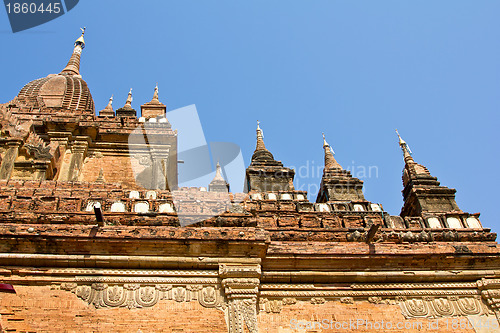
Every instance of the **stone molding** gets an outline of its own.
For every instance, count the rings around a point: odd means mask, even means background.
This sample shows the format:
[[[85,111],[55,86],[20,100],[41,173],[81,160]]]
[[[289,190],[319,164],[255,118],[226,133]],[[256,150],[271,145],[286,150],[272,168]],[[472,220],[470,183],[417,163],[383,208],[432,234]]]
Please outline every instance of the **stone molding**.
[[[245,327],[251,333],[258,333],[257,318],[259,312],[280,313],[284,307],[304,301],[317,306],[333,301],[349,304],[360,302],[369,302],[375,304],[399,305],[404,318],[433,318],[464,316],[487,315],[495,314],[499,319],[500,299],[500,279],[481,279],[476,282],[406,283],[392,283],[352,284],[347,288],[338,289],[333,286],[306,284],[260,284],[261,266],[257,264],[220,263],[218,271],[184,271],[180,270],[160,271],[165,276],[137,276],[141,270],[106,270],[107,276],[80,275],[73,278],[71,282],[58,282],[60,290],[68,290],[90,305],[99,308],[126,307],[130,309],[135,308],[152,307],[161,300],[180,302],[196,301],[205,308],[214,308],[225,312],[229,333],[240,333],[245,331]]]
[[[350,286],[351,290],[340,290],[323,286],[319,287],[312,285],[272,284],[261,284],[260,289],[259,310],[269,313],[280,313],[284,306],[294,304],[299,301],[308,302],[314,305],[323,304],[330,301],[335,301],[347,304],[351,304],[361,301],[367,301],[374,304],[384,304],[399,305],[404,318],[431,318],[480,315],[491,315],[494,311],[497,316],[500,305],[500,280],[489,280],[483,279],[475,282],[425,283],[354,284]]]
[[[226,264],[219,264],[219,275],[222,279],[222,284],[226,297],[228,306],[227,313],[227,321],[229,333],[240,333],[244,332],[244,324],[250,333],[258,333],[257,316],[257,301],[259,290],[261,271],[261,266],[257,264],[252,265]]]

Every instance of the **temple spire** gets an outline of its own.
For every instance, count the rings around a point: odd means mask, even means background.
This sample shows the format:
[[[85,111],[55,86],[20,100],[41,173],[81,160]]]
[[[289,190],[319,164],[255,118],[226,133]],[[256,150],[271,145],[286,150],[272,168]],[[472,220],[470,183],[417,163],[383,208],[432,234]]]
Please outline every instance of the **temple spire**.
[[[157,82],[154,90],[154,94],[152,100],[153,101],[158,101],[159,103],[158,90],[158,84]]]
[[[263,138],[264,137],[262,129],[260,127],[260,123],[261,122],[257,121],[257,127],[256,131],[257,135],[257,141],[255,150],[252,156],[252,161],[257,160],[261,160],[274,161],[274,157],[271,152],[267,149],[264,143]]]
[[[209,187],[209,191],[214,192],[228,192],[229,190],[229,184],[227,183],[222,175],[221,167],[219,162],[218,160],[216,167],[216,174],[212,181],[210,182]]]
[[[80,28],[82,32],[81,36],[75,41],[74,45],[74,49],[70,59],[67,64],[65,68],[61,71],[61,74],[76,75],[80,75],[79,68],[80,70],[80,60],[82,51],[85,46],[84,35],[86,27],[82,28]]]
[[[275,160],[273,155],[265,146],[263,138],[264,136],[258,120],[256,132],[257,134],[257,141],[255,150],[252,156],[250,165],[246,170],[246,179],[247,179],[245,191],[257,191],[261,192],[274,191],[286,191],[293,190],[293,180],[295,172],[294,170],[283,166],[283,163]]]
[[[432,176],[429,171],[425,166],[414,161],[411,150],[406,142],[402,139],[397,130],[396,131],[398,137],[400,146],[403,152],[405,165],[403,171],[402,179],[404,188],[402,192],[404,203],[400,214],[403,218],[408,216],[413,217],[419,216],[424,218],[433,217],[447,213],[463,214],[455,200],[455,196],[456,190],[441,185],[437,178]],[[437,225],[447,226],[438,221]]]
[[[126,102],[123,108],[132,108],[131,104],[133,99],[132,96],[132,88],[130,88]]]
[[[135,109],[134,110],[131,104],[133,99],[132,96],[132,89],[131,87],[127,97],[125,105],[123,107],[116,110],[116,116],[119,117],[136,117],[137,113]]]
[[[264,137],[262,129],[260,127],[260,123],[261,122],[257,121],[257,131],[256,129],[257,137],[257,142],[255,151],[258,151],[267,150],[264,143],[263,138]]]
[[[166,105],[160,102],[159,100],[158,87],[158,83],[156,83],[152,100],[142,105],[141,106],[141,114],[145,119],[158,118],[165,118],[166,116]]]
[[[398,136],[399,140],[399,144],[403,152],[405,162],[407,162],[407,160],[409,160],[413,161],[412,155],[411,157],[412,152],[408,145],[401,137],[397,129],[396,128],[396,132]]]
[[[216,174],[213,180],[224,180],[224,179],[221,172],[221,167],[219,162],[218,160],[216,167]]]
[[[109,100],[108,105],[107,104],[106,108],[110,108],[112,110],[113,95],[112,95]]]
[[[112,106],[113,100],[113,94],[110,98],[108,103],[106,107],[102,110],[99,113],[100,116],[114,116],[114,111]]]
[[[334,153],[331,147],[327,142],[324,133],[323,134],[323,145],[325,157],[324,156],[325,162],[325,168],[326,170],[333,169],[342,169],[342,168],[339,163],[335,160],[334,155]]]

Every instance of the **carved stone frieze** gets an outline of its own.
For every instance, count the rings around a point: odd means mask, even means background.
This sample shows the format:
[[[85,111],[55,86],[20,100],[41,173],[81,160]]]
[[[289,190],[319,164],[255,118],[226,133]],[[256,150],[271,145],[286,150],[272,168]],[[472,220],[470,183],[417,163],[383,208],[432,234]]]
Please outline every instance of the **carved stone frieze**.
[[[351,290],[343,290],[327,289],[323,286],[308,285],[308,290],[299,285],[260,285],[260,279],[256,277],[260,274],[260,265],[232,265],[220,264],[219,275],[223,279],[203,278],[115,276],[77,276],[74,282],[61,284],[60,289],[70,291],[87,303],[97,308],[122,307],[135,308],[152,307],[161,300],[169,300],[177,302],[186,302],[197,301],[204,307],[225,311],[229,333],[245,332],[245,326],[250,333],[257,333],[257,312],[280,313],[284,306],[292,305],[300,301],[318,305],[333,301],[349,304],[361,301],[367,301],[374,304],[398,304],[405,318],[431,318],[484,315],[498,314],[500,306],[500,279],[483,279],[478,281],[475,288],[465,288],[473,287],[474,283],[442,283],[434,284],[435,289],[431,289],[431,285],[426,283],[376,284],[359,284],[351,285]]]
[[[81,299],[97,308],[116,307],[141,308],[154,306],[160,300],[172,300],[178,302],[184,302],[197,301],[203,306],[209,308],[216,308],[222,310],[225,308],[224,297],[218,285],[180,285],[158,284],[141,284],[137,283],[119,284],[110,284],[99,282],[89,284],[64,283],[59,287],[63,290],[67,290],[72,292]]]
[[[139,161],[139,164],[143,166],[150,167],[152,166],[152,160],[150,155],[148,154],[133,154],[132,156]]]
[[[429,283],[357,284],[351,285],[351,290],[340,290],[330,289],[323,286],[307,285],[266,284],[260,286],[260,310],[269,313],[278,313],[287,305],[296,303],[297,300],[302,301],[307,301],[314,305],[322,304],[328,301],[335,301],[347,304],[362,301],[367,301],[374,304],[386,304],[399,305],[402,313],[406,318],[431,318],[478,315],[488,315],[494,313],[488,308],[487,303],[495,310],[494,304],[500,305],[500,280],[487,280],[483,279],[477,283],[467,282]],[[285,301],[290,299],[296,302],[291,302]],[[482,300],[481,295],[486,301]]]
[[[477,315],[492,314],[483,303],[480,296],[470,297],[459,297],[455,296],[441,297],[435,297],[409,298],[402,296],[396,298],[401,308],[403,315],[407,318],[417,318],[421,317],[430,318]]]

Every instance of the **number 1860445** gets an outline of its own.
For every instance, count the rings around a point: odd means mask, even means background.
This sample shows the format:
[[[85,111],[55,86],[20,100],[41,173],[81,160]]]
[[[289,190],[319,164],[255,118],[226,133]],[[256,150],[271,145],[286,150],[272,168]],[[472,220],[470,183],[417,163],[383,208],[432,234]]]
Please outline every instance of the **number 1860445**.
[[[38,4],[33,2],[13,2],[11,3],[9,2],[5,4],[8,14],[27,14],[44,13],[48,13],[59,14],[61,11],[61,3],[57,2],[53,3],[47,2],[49,3],[43,3]]]

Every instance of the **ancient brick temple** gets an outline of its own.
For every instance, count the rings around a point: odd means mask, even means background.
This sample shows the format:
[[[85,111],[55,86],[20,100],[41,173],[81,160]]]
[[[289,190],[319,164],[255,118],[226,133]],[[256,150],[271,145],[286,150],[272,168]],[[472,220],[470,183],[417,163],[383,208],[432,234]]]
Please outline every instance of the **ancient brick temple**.
[[[478,215],[462,212],[455,201],[455,190],[441,185],[425,166],[415,162],[405,141],[399,140],[404,156],[403,189],[404,205],[399,216],[390,216],[380,204],[367,201],[362,193],[363,181],[355,178],[336,161],[328,143],[324,139],[325,166],[317,202],[309,202],[306,193],[293,189],[294,171],[275,159],[264,143],[262,131],[258,126],[256,148],[246,172],[247,193],[230,193],[219,164],[214,180],[204,188],[178,188],[177,132],[166,119],[166,106],[160,102],[156,87],[151,101],[141,105],[141,118],[132,105],[132,89],[123,107],[113,111],[112,100],[97,116],[90,90],[80,74],[80,58],[85,45],[83,35],[76,40],[72,56],[63,71],[27,83],[13,100],[0,106],[0,326],[4,332],[378,332],[494,332],[500,318],[500,249],[495,234],[482,227]]]

